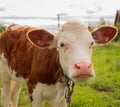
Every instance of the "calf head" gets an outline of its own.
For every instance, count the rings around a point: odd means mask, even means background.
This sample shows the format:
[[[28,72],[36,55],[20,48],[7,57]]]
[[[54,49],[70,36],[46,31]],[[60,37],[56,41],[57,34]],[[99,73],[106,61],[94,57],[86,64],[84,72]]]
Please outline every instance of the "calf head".
[[[76,22],[72,21],[74,22],[69,22],[65,23],[57,34],[56,36],[45,30],[41,29],[31,31],[28,33],[28,37],[31,42],[38,47],[42,49],[43,48],[55,48],[58,50],[60,63],[63,70],[64,74],[75,81],[82,81],[86,80],[91,77],[94,77],[95,75],[93,65],[91,61],[92,55],[93,47],[95,43],[104,44],[114,39],[117,33],[117,29],[115,27],[111,26],[103,26],[96,29],[92,32],[90,33],[86,27],[78,22]]]

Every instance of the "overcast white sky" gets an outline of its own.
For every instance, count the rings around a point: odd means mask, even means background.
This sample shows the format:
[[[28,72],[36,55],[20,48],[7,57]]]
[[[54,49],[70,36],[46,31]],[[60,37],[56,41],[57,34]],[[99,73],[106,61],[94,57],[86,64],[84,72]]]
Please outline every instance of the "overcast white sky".
[[[34,16],[36,17],[37,16],[41,17],[42,15],[43,17],[50,16],[54,17],[59,13],[67,13],[67,15],[73,16],[71,15],[80,16],[85,15],[91,12],[92,13],[94,13],[94,15],[114,15],[119,8],[120,11],[120,0],[0,0],[0,7],[2,8],[0,12],[0,16]],[[3,12],[2,9],[5,8],[5,9]]]

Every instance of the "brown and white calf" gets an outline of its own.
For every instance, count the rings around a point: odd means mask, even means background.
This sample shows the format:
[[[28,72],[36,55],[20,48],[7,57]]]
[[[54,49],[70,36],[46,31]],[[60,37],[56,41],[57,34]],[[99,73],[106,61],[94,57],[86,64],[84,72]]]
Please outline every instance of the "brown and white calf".
[[[42,107],[42,101],[45,100],[49,101],[53,106],[58,107],[66,107],[64,93],[66,85],[67,80],[66,76],[74,81],[83,81],[95,76],[93,65],[91,61],[93,46],[95,42],[103,44],[110,41],[115,37],[117,30],[115,27],[109,26],[104,26],[97,29],[90,33],[86,27],[78,22],[72,21],[64,24],[60,30],[55,36],[51,33],[44,29],[40,29],[32,27],[13,25],[9,26],[3,33],[0,38],[0,76],[2,80],[2,105],[5,107],[9,107],[9,104],[11,104],[11,107],[17,107],[17,102],[20,89],[23,83],[27,83],[31,100],[32,107]]]

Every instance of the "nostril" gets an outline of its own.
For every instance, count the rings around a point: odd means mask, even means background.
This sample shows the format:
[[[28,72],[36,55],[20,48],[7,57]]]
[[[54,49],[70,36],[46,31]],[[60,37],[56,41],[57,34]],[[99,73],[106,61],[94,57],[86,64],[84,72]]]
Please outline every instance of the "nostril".
[[[92,68],[92,64],[89,64],[88,69],[91,68]]]
[[[80,64],[75,64],[75,66],[74,64],[75,68],[79,69],[82,68],[78,65]]]

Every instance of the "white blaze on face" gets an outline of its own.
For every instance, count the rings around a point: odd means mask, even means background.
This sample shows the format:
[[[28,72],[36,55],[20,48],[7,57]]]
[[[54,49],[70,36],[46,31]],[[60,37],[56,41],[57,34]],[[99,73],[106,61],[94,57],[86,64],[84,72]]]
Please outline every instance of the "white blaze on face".
[[[85,67],[87,62],[91,64],[92,50],[93,45],[94,41],[90,33],[85,26],[82,25],[77,22],[70,22],[63,25],[63,26],[60,31],[57,38],[58,42],[58,50],[60,58],[60,62],[63,69],[64,73],[73,79],[75,78],[73,77],[77,77],[76,80],[81,80],[86,78],[87,75],[92,76],[94,75],[94,71],[93,66],[91,71],[87,71],[86,69],[81,71],[80,69],[79,72],[74,69],[74,67],[76,63],[80,63],[80,64],[79,65],[81,66],[81,68],[85,68],[84,67],[83,63],[82,63],[82,67],[81,65],[81,62],[86,62],[85,63]],[[83,75],[81,76],[79,75]],[[84,78],[83,76],[84,75]]]

